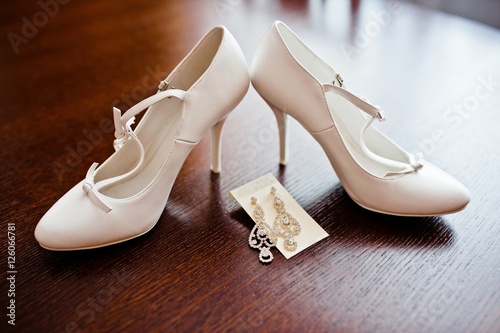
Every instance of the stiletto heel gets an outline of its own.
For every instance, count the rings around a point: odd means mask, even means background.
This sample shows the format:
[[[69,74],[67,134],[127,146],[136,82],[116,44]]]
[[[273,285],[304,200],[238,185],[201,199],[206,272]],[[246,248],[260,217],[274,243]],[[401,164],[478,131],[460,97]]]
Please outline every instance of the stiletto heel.
[[[143,235],[153,228],[158,221],[164,209],[175,180],[187,156],[211,127],[213,139],[212,168],[215,172],[220,172],[220,142],[223,123],[227,116],[243,98],[249,88],[249,75],[244,55],[234,38],[226,28],[219,26],[207,33],[184,59],[158,87],[158,92],[135,105],[123,114],[118,108],[113,109],[116,139],[114,143],[116,152],[100,165],[94,163],[88,171],[85,179],[75,186],[56,202],[42,218],[36,227],[35,236],[42,247],[52,250],[77,250],[101,247],[125,241]],[[146,110],[145,114],[135,128],[131,128],[135,116]]]
[[[470,197],[468,190],[457,180],[421,158],[421,154],[412,154],[405,151],[371,125],[374,120],[382,121],[386,119],[382,110],[347,90],[342,77],[300,40],[301,39],[282,22],[277,21],[270,28],[260,43],[253,60],[251,71],[252,84],[260,95],[271,107],[277,119],[280,132],[280,162],[285,165],[287,150],[286,142],[287,132],[286,119],[288,115],[297,120],[320,144],[328,157],[342,185],[351,198],[362,207],[378,212],[395,215],[414,216],[424,216],[448,214],[461,210],[468,204]]]
[[[212,150],[211,148],[212,153],[211,160],[211,171],[216,174],[220,173],[222,169],[221,158],[221,150],[222,132],[224,123],[226,119],[224,118],[211,127],[211,144]]]
[[[279,132],[279,140],[280,148],[279,146],[280,164],[282,165],[286,165],[288,158],[288,115],[278,108],[270,103],[267,103],[273,112],[276,118]]]

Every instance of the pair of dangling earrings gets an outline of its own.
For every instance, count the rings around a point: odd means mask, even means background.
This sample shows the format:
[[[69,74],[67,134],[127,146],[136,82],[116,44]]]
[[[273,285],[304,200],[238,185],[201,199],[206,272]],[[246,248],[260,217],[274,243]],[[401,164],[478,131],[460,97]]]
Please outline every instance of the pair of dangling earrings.
[[[249,243],[250,247],[260,250],[259,259],[262,263],[270,263],[273,259],[271,248],[277,245],[277,237],[284,237],[284,248],[288,251],[296,251],[298,244],[294,237],[300,234],[301,230],[301,226],[297,221],[290,213],[286,211],[284,201],[278,195],[275,187],[271,187],[270,192],[273,196],[273,205],[278,214],[274,220],[272,229],[266,222],[264,211],[257,201],[255,196],[251,197],[251,201],[254,206],[253,216],[256,223],[251,232],[249,238]]]

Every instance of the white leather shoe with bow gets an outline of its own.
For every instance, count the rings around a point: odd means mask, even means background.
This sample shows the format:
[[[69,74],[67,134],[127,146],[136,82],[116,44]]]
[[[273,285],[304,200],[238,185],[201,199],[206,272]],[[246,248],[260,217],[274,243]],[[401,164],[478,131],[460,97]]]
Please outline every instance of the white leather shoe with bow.
[[[140,236],[154,227],[163,211],[177,175],[189,152],[202,138],[208,129],[212,128],[212,171],[220,172],[220,141],[223,122],[230,111],[237,106],[247,92],[250,82],[246,62],[240,47],[227,29],[220,25],[207,33],[186,57],[160,85],[157,93],[132,107],[122,115],[119,109],[113,109],[116,130],[115,153],[97,168],[97,162],[91,166],[85,179],[70,190],[44,215],[35,230],[35,237],[43,248],[54,250],[74,250],[95,248],[125,241]],[[145,115],[133,131],[130,126],[135,115],[147,109]]]
[[[275,113],[280,130],[281,154],[281,163],[285,165],[287,152],[286,133],[287,115],[293,116],[318,141],[327,155],[345,190],[353,200],[366,209],[387,214],[407,216],[430,216],[451,213],[461,210],[467,205],[470,199],[469,191],[459,182],[418,155],[410,154],[398,146],[371,125],[374,120],[385,120],[382,110],[347,90],[341,76],[311,50],[282,22],[276,21],[267,32],[260,44],[254,58],[251,70],[252,84],[261,96],[269,105]]]

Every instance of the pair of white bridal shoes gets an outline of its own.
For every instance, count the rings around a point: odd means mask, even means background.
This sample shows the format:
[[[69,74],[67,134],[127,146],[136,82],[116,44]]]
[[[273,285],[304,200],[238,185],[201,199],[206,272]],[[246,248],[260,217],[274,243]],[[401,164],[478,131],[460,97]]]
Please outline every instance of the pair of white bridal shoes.
[[[226,28],[219,26],[207,33],[186,57],[159,86],[158,92],[137,104],[124,113],[114,107],[113,112],[115,128],[115,153],[100,165],[93,163],[83,180],[58,200],[42,218],[36,227],[35,236],[42,247],[52,250],[77,250],[101,247],[125,241],[140,236],[154,227],[163,211],[177,175],[188,154],[210,128],[212,136],[212,171],[218,173],[221,169],[220,148],[222,128],[226,118],[245,96],[251,81],[243,53],[234,38]],[[347,193],[362,207],[385,214],[415,216],[439,215],[459,211],[467,205],[469,198],[468,190],[455,179],[416,155],[406,152],[370,125],[373,121],[385,119],[383,111],[346,89],[341,76],[316,55],[283,23],[275,22],[261,41],[251,68],[251,80],[254,87],[275,113],[280,130],[281,164],[286,163],[287,145],[287,115],[294,117],[322,146]],[[145,115],[134,129],[130,128],[135,116],[146,110]]]

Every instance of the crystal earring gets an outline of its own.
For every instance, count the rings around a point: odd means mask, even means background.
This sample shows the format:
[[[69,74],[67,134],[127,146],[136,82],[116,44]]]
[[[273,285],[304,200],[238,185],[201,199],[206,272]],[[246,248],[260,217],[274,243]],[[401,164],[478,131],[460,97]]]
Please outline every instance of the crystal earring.
[[[301,230],[301,227],[297,220],[289,213],[286,211],[284,201],[277,195],[275,187],[271,187],[270,192],[274,196],[273,205],[276,210],[278,214],[274,220],[273,229],[275,235],[284,238],[284,246],[287,251],[295,251],[298,245],[294,237],[300,234]]]
[[[249,238],[249,245],[251,248],[260,249],[259,260],[263,263],[270,263],[273,259],[273,255],[270,249],[276,245],[277,239],[273,231],[269,225],[265,221],[265,214],[261,206],[257,202],[257,198],[252,196],[251,201],[253,205],[255,205],[253,216],[256,223],[251,232]]]

